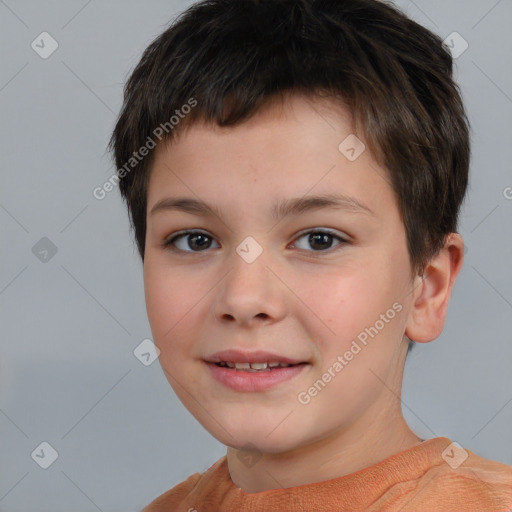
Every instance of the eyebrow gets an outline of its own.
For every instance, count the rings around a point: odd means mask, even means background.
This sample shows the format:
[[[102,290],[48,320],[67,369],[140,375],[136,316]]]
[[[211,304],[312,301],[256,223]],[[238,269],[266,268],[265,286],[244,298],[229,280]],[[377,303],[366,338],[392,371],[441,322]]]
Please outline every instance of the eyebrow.
[[[274,220],[279,220],[288,215],[299,215],[309,212],[322,209],[340,209],[356,213],[364,213],[375,215],[375,213],[366,205],[353,197],[339,194],[326,194],[324,195],[305,196],[300,198],[293,198],[279,201],[272,209],[271,215]],[[165,198],[157,202],[151,209],[150,216],[158,212],[169,211],[180,211],[195,215],[208,217],[215,216],[222,218],[221,212],[215,205],[211,205],[203,201],[192,198],[184,197],[176,198]]]

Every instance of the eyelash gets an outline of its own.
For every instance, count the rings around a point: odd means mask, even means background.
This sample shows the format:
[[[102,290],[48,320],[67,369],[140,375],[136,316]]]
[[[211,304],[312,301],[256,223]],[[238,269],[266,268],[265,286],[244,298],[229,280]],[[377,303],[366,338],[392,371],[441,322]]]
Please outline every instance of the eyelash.
[[[214,238],[212,237],[206,232],[199,230],[185,230],[172,235],[162,242],[163,249],[169,250],[181,255],[190,254],[199,254],[208,250],[208,249],[201,251],[194,251],[190,250],[186,251],[175,247],[173,245],[176,241],[189,235],[196,234],[204,235],[213,240]],[[294,240],[297,240],[309,234],[325,234],[337,239],[341,242],[337,245],[329,248],[325,250],[313,251],[302,249],[300,249],[314,254],[316,253],[321,255],[325,253],[331,253],[343,248],[343,246],[349,243],[348,240],[338,235],[330,229],[321,229],[315,228],[300,233]]]

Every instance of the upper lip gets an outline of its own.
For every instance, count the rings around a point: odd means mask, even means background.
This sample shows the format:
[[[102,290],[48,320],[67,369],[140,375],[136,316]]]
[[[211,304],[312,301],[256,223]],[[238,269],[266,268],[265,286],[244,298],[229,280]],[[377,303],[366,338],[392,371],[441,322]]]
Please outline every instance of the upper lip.
[[[297,364],[305,362],[300,360],[286,357],[273,353],[259,350],[250,352],[236,349],[228,349],[213,354],[204,360],[211,363],[228,362],[253,363],[276,362],[287,364]]]

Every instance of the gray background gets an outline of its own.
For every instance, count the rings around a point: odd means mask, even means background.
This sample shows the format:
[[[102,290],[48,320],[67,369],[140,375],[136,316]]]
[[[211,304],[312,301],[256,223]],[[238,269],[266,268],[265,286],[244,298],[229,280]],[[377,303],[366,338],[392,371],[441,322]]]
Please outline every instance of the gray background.
[[[203,471],[226,452],[224,447],[203,430],[175,397],[157,362],[145,367],[132,353],[142,340],[151,336],[144,303],[142,268],[130,235],[127,215],[116,188],[101,202],[91,195],[115,170],[105,150],[122,98],[122,85],[146,46],[189,1],[0,1],[1,68],[0,72],[1,166],[0,215],[3,259],[0,269],[1,346],[0,359],[0,506],[1,512],[136,511],[195,471]],[[444,37],[457,30],[470,46],[456,61],[457,73],[473,128],[473,154],[469,196],[463,211],[460,231],[467,245],[466,262],[454,289],[445,331],[436,342],[416,346],[408,358],[404,379],[403,410],[410,427],[423,437],[447,436],[486,458],[512,464],[512,314],[512,242],[511,229],[512,193],[511,154],[512,69],[510,65],[512,0],[461,1],[401,0],[399,4],[414,19]],[[60,46],[48,59],[42,59],[30,46],[42,31],[48,31]],[[30,456],[43,440],[57,449],[58,459],[45,471]],[[35,245],[45,236],[58,248],[44,263],[32,252]]]

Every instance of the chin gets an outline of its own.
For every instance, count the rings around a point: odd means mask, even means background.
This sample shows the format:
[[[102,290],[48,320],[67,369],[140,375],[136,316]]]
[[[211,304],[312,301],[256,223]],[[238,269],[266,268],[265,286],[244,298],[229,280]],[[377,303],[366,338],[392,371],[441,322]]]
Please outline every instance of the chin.
[[[290,431],[284,429],[279,434],[275,433],[269,436],[269,433],[272,432],[272,428],[256,429],[253,427],[239,431],[230,431],[234,438],[223,436],[223,439],[216,438],[221,442],[226,445],[238,450],[246,450],[251,448],[263,453],[276,454],[289,451],[295,449],[298,441],[290,436]]]
[[[281,453],[293,450],[296,446],[292,444],[288,446],[284,446],[280,443],[271,443],[264,439],[265,435],[260,438],[253,438],[247,437],[246,442],[233,444],[235,443],[227,444],[227,445],[234,449],[243,451],[251,449],[261,453],[270,454],[281,454]]]

